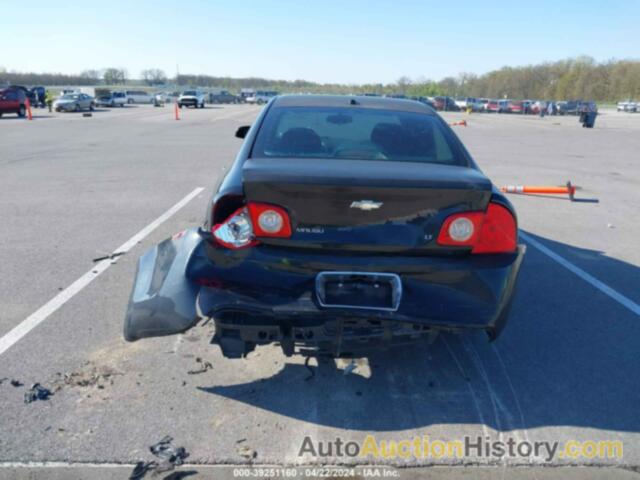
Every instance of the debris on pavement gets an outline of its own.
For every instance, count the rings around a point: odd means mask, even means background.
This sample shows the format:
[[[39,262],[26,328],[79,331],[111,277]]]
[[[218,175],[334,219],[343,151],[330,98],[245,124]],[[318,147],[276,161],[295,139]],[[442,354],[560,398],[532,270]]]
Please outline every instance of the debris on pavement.
[[[38,383],[36,383],[24,394],[24,403],[27,404],[31,403],[37,400],[48,400],[53,394],[52,392]]]
[[[92,259],[93,262],[97,262],[110,259],[112,260],[116,258],[125,254],[127,252],[114,252],[114,253]]]
[[[203,361],[202,358],[198,357],[194,360],[201,366],[199,368],[190,370],[187,373],[190,375],[194,375],[204,373],[209,370],[213,368],[213,365],[208,361]]]
[[[257,457],[257,452],[253,449],[248,446],[244,445],[246,446],[240,446],[237,451],[238,451],[239,456],[240,455],[248,460],[249,460],[253,459]]]
[[[88,368],[84,368],[78,371],[67,373],[57,373],[58,378],[53,382],[56,390],[59,390],[65,386],[80,387],[91,387],[95,386],[99,389],[103,389],[106,385],[113,385],[113,377],[122,374],[114,369],[106,366],[96,367],[88,362],[83,366]]]
[[[182,465],[189,454],[186,451],[184,447],[174,447],[171,443],[174,439],[170,436],[165,436],[165,437],[149,448],[151,453],[162,460],[155,468],[155,472],[163,472],[171,470],[177,466]]]
[[[2,377],[4,378],[0,378],[0,385],[1,385],[7,381],[9,381],[9,384],[13,386],[14,387],[19,387],[24,386],[24,383],[16,379],[10,379],[7,377]]]

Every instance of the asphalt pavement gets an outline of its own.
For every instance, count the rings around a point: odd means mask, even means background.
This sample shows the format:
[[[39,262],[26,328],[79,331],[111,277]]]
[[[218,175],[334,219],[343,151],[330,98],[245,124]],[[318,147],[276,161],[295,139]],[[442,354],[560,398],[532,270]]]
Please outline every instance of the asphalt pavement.
[[[404,479],[423,471],[414,468],[435,465],[445,469],[425,471],[434,478],[462,465],[485,465],[472,478],[490,478],[497,469],[531,478],[635,477],[640,465],[639,369],[640,365],[640,266],[638,213],[640,206],[640,115],[606,112],[599,116],[594,129],[582,129],[576,118],[444,113],[450,122],[466,118],[469,127],[454,127],[472,155],[495,184],[562,184],[569,180],[579,186],[577,203],[563,197],[512,196],[527,251],[510,322],[499,340],[491,345],[483,335],[442,336],[433,344],[377,353],[357,362],[355,370],[345,375],[346,362],[311,362],[308,369],[301,358],[285,358],[278,347],[260,347],[245,360],[226,360],[210,342],[212,325],[197,326],[184,335],[126,343],[122,338],[122,324],[138,256],[162,239],[202,221],[209,196],[233,160],[241,141],[234,137],[235,128],[252,122],[261,107],[234,105],[182,110],[182,119],[175,121],[172,107],[130,106],[120,109],[99,109],[91,117],[35,110],[33,122],[4,116],[0,120],[0,345],[6,349],[0,356],[0,379],[17,379],[25,386],[13,387],[7,380],[0,383],[0,479],[40,473],[46,478],[119,478],[139,460],[152,460],[148,447],[168,434],[189,452],[187,469],[222,479],[218,466],[382,464],[400,468]],[[392,458],[374,461],[343,455],[299,455],[306,435],[318,443],[336,440],[362,442],[369,433],[379,441],[428,436],[443,441],[478,437],[518,442],[622,440],[624,458],[499,458],[474,455],[462,458]],[[24,391],[37,381],[55,392],[49,400],[24,404]],[[131,240],[126,255],[94,262]],[[54,309],[34,318],[34,313],[54,299]],[[32,328],[15,335],[15,328],[30,319]],[[562,466],[598,466],[591,470],[562,470]],[[188,374],[207,362],[213,367],[201,374]],[[517,466],[536,465],[529,473]],[[59,298],[74,285],[73,295]]]

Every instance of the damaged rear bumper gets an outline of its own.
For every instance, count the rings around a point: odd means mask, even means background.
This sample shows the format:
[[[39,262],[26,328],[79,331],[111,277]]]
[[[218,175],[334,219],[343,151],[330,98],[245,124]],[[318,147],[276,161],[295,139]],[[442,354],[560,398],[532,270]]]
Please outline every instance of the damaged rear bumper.
[[[196,230],[188,230],[165,240],[145,253],[138,261],[137,269],[124,323],[124,338],[128,341],[134,341],[142,338],[175,334],[184,331],[194,325],[199,319],[196,309],[196,303],[199,287],[190,282],[186,274],[189,261],[202,239]]]
[[[524,250],[523,245],[513,254],[450,257],[351,255],[294,251],[263,245],[259,247],[234,251],[218,248],[207,241],[208,233],[193,228],[156,246],[141,257],[125,321],[125,339],[130,340],[179,333],[193,326],[202,315],[215,318],[216,332],[212,342],[219,344],[225,356],[236,358],[244,356],[257,345],[278,342],[286,354],[318,352],[340,356],[385,345],[407,342],[443,331],[484,330],[492,340],[498,337],[506,323]],[[397,309],[381,310],[352,309],[322,306],[318,300],[316,280],[320,272],[380,272],[398,275],[402,283],[402,298]]]

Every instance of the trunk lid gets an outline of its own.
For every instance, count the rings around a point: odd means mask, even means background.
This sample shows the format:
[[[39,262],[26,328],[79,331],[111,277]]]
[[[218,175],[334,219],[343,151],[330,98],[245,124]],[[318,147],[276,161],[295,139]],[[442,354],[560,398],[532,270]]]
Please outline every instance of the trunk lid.
[[[293,235],[287,239],[264,239],[261,243],[311,248],[389,252],[399,252],[441,249],[435,241],[444,218],[459,211],[485,210],[491,196],[492,184],[479,170],[464,167],[412,162],[288,158],[284,159],[248,159],[243,166],[243,186],[247,201],[270,203],[284,208],[290,213]]]

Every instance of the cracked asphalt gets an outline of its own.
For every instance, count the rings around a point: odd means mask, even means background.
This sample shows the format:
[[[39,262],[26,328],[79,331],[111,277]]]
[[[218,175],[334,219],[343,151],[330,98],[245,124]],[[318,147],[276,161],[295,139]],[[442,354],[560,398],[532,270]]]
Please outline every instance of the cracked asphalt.
[[[199,186],[206,189],[121,257],[114,258],[110,267],[0,356],[0,378],[19,379],[25,386],[0,385],[0,479],[38,474],[52,478],[125,478],[134,462],[153,459],[147,448],[168,434],[189,452],[189,469],[221,479],[220,465],[350,465],[378,463],[395,467],[439,466],[428,471],[434,478],[467,464],[493,468],[463,470],[474,478],[490,478],[497,470],[532,478],[636,478],[640,462],[640,356],[640,316],[541,250],[539,244],[636,305],[640,302],[639,210],[640,206],[640,115],[604,111],[593,130],[580,128],[576,117],[535,117],[446,113],[448,121],[466,118],[469,126],[455,129],[482,169],[497,184],[562,184],[568,180],[581,187],[576,196],[598,202],[571,202],[565,198],[512,196],[521,229],[529,240],[510,321],[500,340],[490,345],[481,334],[460,337],[443,335],[433,344],[380,352],[358,361],[354,372],[344,375],[347,362],[310,362],[313,379],[301,358],[285,358],[278,347],[260,347],[245,360],[227,360],[210,343],[212,324],[199,325],[183,335],[128,343],[122,339],[122,323],[138,257],[148,248],[176,232],[201,223],[208,198],[241,146],[233,134],[238,126],[251,123],[260,107],[237,105],[184,111],[176,123],[171,107],[131,106],[121,109],[101,109],[88,119],[77,114],[52,114],[36,109],[33,122],[4,116],[0,120],[0,338],[94,266],[92,259],[107,255]],[[490,458],[474,455],[461,459],[390,459],[374,461],[334,454],[321,458],[299,453],[306,435],[315,442],[362,441],[371,433],[379,440],[483,438],[518,441],[621,440],[624,444],[623,459],[591,458]],[[24,391],[37,381],[55,392],[49,400],[23,404]],[[187,374],[206,362],[213,366],[201,374]],[[562,466],[598,466],[590,470],[563,470]],[[423,470],[400,470],[405,479]],[[246,448],[255,451],[255,458],[247,458]],[[516,466],[535,465],[529,472]]]

